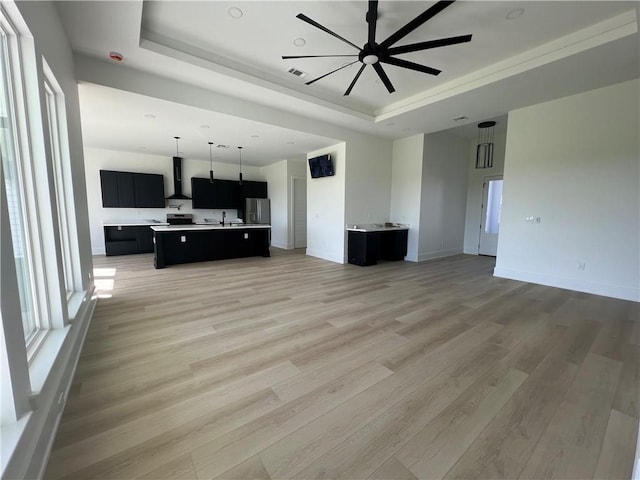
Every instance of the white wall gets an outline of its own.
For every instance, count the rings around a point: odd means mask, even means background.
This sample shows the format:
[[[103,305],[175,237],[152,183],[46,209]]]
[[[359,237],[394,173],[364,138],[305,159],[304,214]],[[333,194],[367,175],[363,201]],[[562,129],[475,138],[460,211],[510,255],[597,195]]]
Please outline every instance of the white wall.
[[[467,141],[449,133],[441,132],[424,136],[422,179],[422,194],[420,200],[420,226],[418,248],[418,261],[454,255],[462,252],[464,237],[467,185],[468,145]]]
[[[481,219],[481,208],[483,191],[482,184],[485,177],[492,176],[499,176],[503,175],[504,167],[504,160],[506,140],[506,133],[496,134],[494,138],[494,162],[492,168],[480,169],[475,169],[477,140],[474,139],[469,142],[469,155],[468,178],[464,243],[463,250],[465,254],[478,254],[479,235],[479,231]]]
[[[640,210],[639,81],[634,80],[510,112],[506,149],[502,221],[495,275],[635,301],[640,300]],[[541,217],[541,223],[525,223],[526,216]]]
[[[308,153],[306,157],[311,158],[326,154],[331,154],[335,172],[334,176],[312,179],[307,168],[307,255],[341,263],[345,263],[345,195],[346,173],[346,143],[344,142],[333,146]]]
[[[144,208],[140,209],[130,208],[103,208],[102,203],[99,171],[102,169],[146,173],[163,174],[165,183],[165,195],[168,196],[174,193],[173,180],[172,156],[168,152],[167,157],[140,153],[87,148],[84,154],[85,158],[86,180],[91,236],[91,249],[94,254],[105,254],[103,227],[103,221],[141,220],[150,219],[165,221],[167,213],[192,213],[196,221],[212,218],[221,219],[223,210],[205,210],[192,208],[191,200],[169,200],[166,205],[181,205],[180,210],[168,207],[162,209]],[[209,177],[210,162],[185,158],[182,163],[183,194],[191,196],[191,177]],[[213,162],[214,178],[233,180],[238,178],[239,165]],[[247,180],[266,181],[262,168],[243,165],[243,178]],[[225,209],[227,221],[237,218],[237,210]],[[271,196],[271,185],[267,187]]]
[[[283,160],[262,168],[263,173],[268,183],[268,194],[270,199],[271,213],[271,244],[276,247],[281,248],[288,248],[289,225],[289,199],[288,176],[288,160]]]
[[[420,207],[422,187],[422,178],[424,139],[424,134],[414,136],[394,141],[392,148],[392,173],[390,211],[390,218],[391,222],[407,223],[410,225],[406,260],[413,261],[418,261],[418,246],[420,226]]]
[[[370,137],[348,140],[346,146],[346,169],[345,202],[346,207],[345,218],[347,224],[388,222],[390,214],[392,166],[392,141]]]

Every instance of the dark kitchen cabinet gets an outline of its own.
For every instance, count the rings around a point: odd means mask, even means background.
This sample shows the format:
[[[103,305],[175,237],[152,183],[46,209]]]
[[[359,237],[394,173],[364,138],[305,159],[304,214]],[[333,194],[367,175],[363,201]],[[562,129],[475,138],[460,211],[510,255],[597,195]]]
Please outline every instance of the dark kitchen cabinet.
[[[241,188],[243,200],[247,198],[268,198],[268,193],[267,182],[249,181],[243,181],[243,184]]]
[[[102,198],[102,203],[103,207],[119,207],[120,203],[118,195],[118,172],[112,171],[101,170],[100,175]]]
[[[352,264],[363,266],[373,265],[377,263],[380,247],[380,236],[379,232],[360,232],[348,231],[348,262]]]
[[[164,175],[126,172],[102,170],[100,172],[103,207],[120,208],[165,208],[164,189]]]
[[[255,256],[269,257],[269,230],[265,228],[255,228],[227,227],[227,228],[204,230],[194,230],[154,231],[154,266],[159,269],[170,265],[195,262]]]
[[[133,176],[134,202],[136,208],[165,208],[164,175],[156,174],[134,173]]]
[[[195,177],[191,178],[192,192],[193,209],[238,209],[240,201],[240,187],[237,181],[216,179],[212,184],[208,178],[200,178]]]
[[[348,263],[362,266],[375,265],[379,259],[383,260],[396,261],[403,260],[407,253],[408,230],[382,230],[365,232],[351,231],[348,232]]]
[[[220,180],[216,182],[215,181],[216,203],[218,209],[236,209],[239,207],[240,195],[240,187],[237,181],[231,180]]]
[[[395,261],[403,260],[407,254],[408,230],[393,230],[391,231],[386,231],[380,232],[380,259],[384,260]]]
[[[151,253],[154,251],[153,244],[153,232],[149,226],[104,226],[105,248],[105,252],[107,256],[146,253]]]

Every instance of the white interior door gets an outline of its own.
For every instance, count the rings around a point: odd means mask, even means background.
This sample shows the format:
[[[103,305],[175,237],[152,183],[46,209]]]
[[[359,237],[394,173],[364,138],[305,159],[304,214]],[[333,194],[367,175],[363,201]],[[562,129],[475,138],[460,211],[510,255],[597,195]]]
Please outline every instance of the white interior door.
[[[481,214],[481,221],[478,253],[481,255],[496,256],[500,224],[502,201],[503,181],[502,177],[486,177],[483,182],[483,192]]]
[[[307,244],[307,189],[306,178],[293,178],[293,212],[294,234],[294,248],[306,248]]]

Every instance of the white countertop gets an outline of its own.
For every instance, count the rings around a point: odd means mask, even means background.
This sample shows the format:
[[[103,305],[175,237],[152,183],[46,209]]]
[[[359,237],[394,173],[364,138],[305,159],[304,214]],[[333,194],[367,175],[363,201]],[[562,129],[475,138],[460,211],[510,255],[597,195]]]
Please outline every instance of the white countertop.
[[[152,225],[151,229],[157,232],[183,231],[190,230],[221,230],[250,229],[270,229],[271,225],[264,224],[257,225],[235,224],[231,225],[227,224],[226,225],[212,224],[192,224],[188,225],[170,225],[166,226],[156,225]]]
[[[366,232],[378,232],[400,230],[409,230],[409,224],[391,223],[387,222],[385,223],[359,224],[348,224],[346,229],[347,231]]]
[[[107,220],[103,222],[103,226],[148,226],[155,225],[159,226],[166,225],[170,225],[166,222],[149,219],[139,219],[137,220]]]

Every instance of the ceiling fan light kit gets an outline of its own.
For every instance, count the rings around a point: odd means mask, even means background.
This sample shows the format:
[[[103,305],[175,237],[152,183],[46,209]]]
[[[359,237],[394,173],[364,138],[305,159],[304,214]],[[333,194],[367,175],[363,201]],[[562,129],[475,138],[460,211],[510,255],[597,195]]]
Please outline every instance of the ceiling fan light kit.
[[[472,35],[470,34],[427,41],[394,47],[394,45],[430,19],[455,2],[455,0],[440,0],[380,43],[376,43],[376,34],[378,15],[378,0],[369,0],[367,13],[365,18],[368,25],[368,40],[362,48],[301,13],[295,17],[325,32],[358,50],[358,54],[282,56],[282,60],[305,58],[338,57],[357,57],[357,59],[310,81],[306,82],[307,86],[338,71],[349,67],[358,62],[362,64],[343,96],[348,96],[351,92],[366,66],[371,65],[389,93],[393,93],[395,89],[383,68],[382,63],[420,72],[436,76],[440,74],[440,70],[396,57],[397,55],[463,43],[471,41]]]

